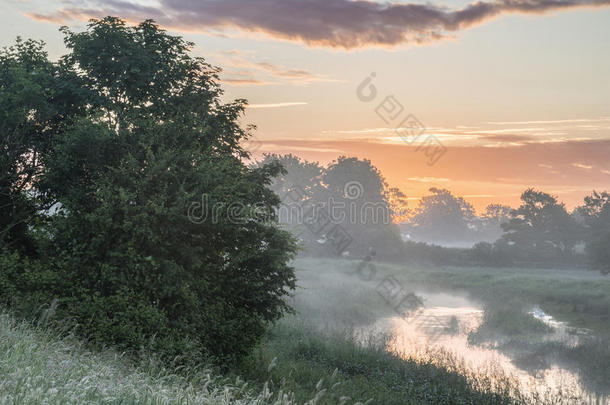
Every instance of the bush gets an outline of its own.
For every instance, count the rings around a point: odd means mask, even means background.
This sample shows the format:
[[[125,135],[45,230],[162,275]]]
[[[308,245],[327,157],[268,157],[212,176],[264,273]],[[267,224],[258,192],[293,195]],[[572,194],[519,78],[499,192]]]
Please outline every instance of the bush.
[[[509,266],[513,263],[510,252],[510,247],[502,239],[493,244],[485,242],[478,243],[473,246],[470,252],[470,258],[475,264],[483,266],[500,267],[504,267]]]
[[[191,44],[165,33],[149,20],[130,28],[118,19],[109,17],[91,22],[87,31],[77,34],[64,29],[69,54],[60,61],[61,70],[73,72],[74,81],[66,84],[89,96],[87,111],[53,135],[50,149],[44,154],[42,175],[34,182],[36,194],[56,207],[42,221],[28,224],[37,240],[36,261],[4,250],[0,297],[7,303],[30,314],[52,302],[57,303],[55,318],[74,326],[77,332],[97,343],[132,352],[151,347],[169,361],[180,355],[196,361],[208,355],[226,363],[241,360],[260,339],[268,325],[290,309],[284,298],[295,286],[294,271],[288,264],[296,249],[291,235],[279,229],[273,210],[280,201],[267,186],[282,169],[277,163],[250,168],[243,161],[250,156],[239,144],[251,135],[236,122],[244,110],[245,101],[223,104],[219,101],[222,91],[217,82],[218,69],[188,54]]]

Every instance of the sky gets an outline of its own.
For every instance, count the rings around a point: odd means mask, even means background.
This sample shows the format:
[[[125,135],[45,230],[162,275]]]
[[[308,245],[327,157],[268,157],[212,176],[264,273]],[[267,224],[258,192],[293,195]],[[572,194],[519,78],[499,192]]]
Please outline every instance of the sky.
[[[325,164],[343,155],[367,158],[381,170],[390,186],[400,188],[414,203],[432,187],[446,188],[466,198],[479,212],[492,202],[518,206],[520,192],[531,186],[555,195],[571,209],[593,190],[610,190],[610,0],[509,0],[468,2],[463,0],[420,1],[293,0],[0,0],[0,46],[9,46],[17,36],[46,40],[51,59],[66,53],[58,27],[68,25],[73,31],[84,30],[88,19],[114,15],[135,23],[151,17],[168,31],[195,43],[192,53],[223,69],[221,76],[226,101],[244,97],[250,104],[241,122],[258,126],[248,147],[257,158],[264,153],[291,153]]]

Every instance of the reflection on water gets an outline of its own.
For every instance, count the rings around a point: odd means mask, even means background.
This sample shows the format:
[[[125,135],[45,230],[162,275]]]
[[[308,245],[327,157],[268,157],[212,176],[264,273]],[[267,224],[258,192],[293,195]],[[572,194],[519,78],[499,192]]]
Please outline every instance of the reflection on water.
[[[450,355],[454,359],[459,359],[459,369],[483,375],[504,375],[519,383],[521,390],[530,394],[548,395],[571,392],[585,399],[585,403],[601,404],[609,402],[594,397],[583,390],[578,375],[556,364],[548,364],[543,367],[537,367],[534,373],[520,361],[518,367],[513,360],[499,351],[497,345],[491,344],[483,346],[468,344],[468,334],[475,330],[482,324],[484,312],[482,306],[464,297],[441,293],[418,292],[424,299],[424,307],[417,312],[405,318],[393,317],[380,319],[373,325],[359,332],[364,334],[381,331],[390,332],[392,336],[387,348],[403,357],[419,360],[437,362],[439,350]],[[571,338],[575,345],[579,336],[587,331],[576,329],[557,321],[538,308],[534,308],[530,313],[554,327],[554,332],[549,334],[548,338],[557,340]]]
[[[577,328],[569,326],[566,322],[562,322],[547,314],[539,307],[535,307],[528,313],[535,318],[540,320],[553,328],[553,333],[545,337],[546,340],[560,341],[572,345],[578,344],[583,336],[590,336],[591,332],[590,330],[583,328]]]

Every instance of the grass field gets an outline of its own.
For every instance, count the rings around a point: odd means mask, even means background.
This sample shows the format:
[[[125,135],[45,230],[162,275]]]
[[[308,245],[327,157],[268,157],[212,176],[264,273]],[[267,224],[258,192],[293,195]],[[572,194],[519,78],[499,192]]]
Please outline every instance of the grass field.
[[[204,365],[198,370],[178,370],[162,367],[150,355],[148,361],[135,365],[126,357],[111,350],[91,351],[79,341],[14,319],[10,314],[0,313],[0,403],[5,404],[280,404],[450,404],[565,404],[580,403],[577,393],[569,391],[545,395],[526,393],[514,378],[501,372],[489,373],[475,372],[465,367],[460,359],[447,352],[430,350],[428,359],[402,358],[386,350],[387,335],[357,336],[355,331],[379,318],[395,314],[380,295],[375,293],[376,284],[354,271],[356,263],[352,261],[317,260],[296,260],[299,287],[292,300],[297,312],[288,316],[271,328],[265,339],[245,363],[221,376],[218,371]],[[491,302],[493,297],[511,297],[524,303],[540,304],[549,314],[576,320],[600,333],[606,330],[601,323],[607,314],[604,310],[610,281],[592,274],[581,280],[567,273],[559,277],[550,272],[530,274],[525,270],[422,268],[384,264],[377,264],[375,277],[392,274],[407,286],[421,285],[465,292],[484,302]],[[588,365],[597,362],[601,372],[607,372],[604,359],[587,350],[571,354],[579,358],[590,357]],[[585,309],[594,308],[591,318],[580,319]],[[491,318],[497,323],[503,319]]]

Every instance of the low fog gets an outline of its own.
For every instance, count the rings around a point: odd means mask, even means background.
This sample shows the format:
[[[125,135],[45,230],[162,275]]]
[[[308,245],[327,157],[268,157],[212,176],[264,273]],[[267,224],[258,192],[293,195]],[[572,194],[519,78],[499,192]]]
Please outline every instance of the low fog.
[[[610,392],[610,353],[608,329],[610,279],[605,275],[605,261],[595,262],[600,253],[595,251],[600,219],[609,213],[608,194],[595,192],[570,213],[556,197],[539,190],[525,189],[519,207],[491,204],[482,212],[477,212],[469,202],[446,189],[430,188],[430,193],[415,204],[385,182],[383,175],[367,160],[341,157],[326,166],[291,155],[267,155],[263,162],[279,161],[287,170],[275,179],[271,187],[283,199],[277,214],[283,226],[298,236],[301,249],[296,264],[298,285],[293,301],[297,313],[282,322],[299,324],[337,340],[349,340],[367,348],[389,352],[413,362],[428,362],[457,370],[477,384],[489,384],[489,389],[505,389],[527,401],[603,403]]]
[[[424,81],[394,63],[404,54],[375,50],[374,64],[389,56],[402,76],[393,78],[392,92],[431,96],[426,120],[450,107],[452,116],[473,113],[455,122],[456,130],[435,128],[425,135],[425,126],[369,76],[349,72],[366,54],[329,53],[298,49],[259,40],[261,30],[282,38],[341,47],[403,43],[414,26],[417,41],[513,11],[528,13],[606,5],[608,1],[547,1],[475,3],[453,12],[433,6],[344,0],[218,1],[186,2],[217,10],[215,46],[198,46],[165,30],[148,18],[133,26],[134,17],[159,9],[113,0],[112,10],[129,10],[127,21],[110,16],[60,31],[66,55],[52,59],[44,41],[20,39],[0,51],[0,392],[0,404],[269,405],[608,404],[610,396],[610,193],[582,188],[610,173],[602,164],[606,141],[560,135],[512,133],[508,128],[474,132],[459,123],[535,117],[521,95],[514,102],[491,90],[489,97],[504,101],[476,112],[487,97],[454,93],[463,106],[429,91],[437,85],[450,92],[451,73],[477,77],[476,70],[506,64],[498,58],[493,65],[476,53],[462,60],[473,64],[446,70],[443,64],[455,56],[424,60],[429,50],[418,52],[424,71],[440,65],[444,80],[433,74]],[[496,202],[481,209],[451,188],[465,178],[417,177],[417,185],[444,178],[447,189],[430,185],[422,198],[405,195],[398,174],[393,185],[368,157],[370,149],[385,150],[383,159],[400,159],[400,165],[387,164],[400,174],[431,169],[449,150],[468,147],[444,141],[482,141],[490,135],[512,152],[504,157],[511,178],[523,176],[530,166],[513,161],[513,153],[526,153],[528,142],[543,148],[552,143],[563,152],[583,140],[600,155],[589,162],[572,149],[572,183],[536,156],[536,166],[569,191],[581,180],[589,181],[571,194],[583,199],[569,209],[553,191],[523,186],[519,201],[506,206],[501,189],[489,190]],[[254,106],[265,127],[291,136],[255,151],[254,127],[241,121]],[[88,18],[102,11],[90,10],[56,7],[54,14],[12,13],[20,30],[19,18],[41,19]],[[278,17],[264,10],[285,5],[281,30],[266,23],[247,24],[248,16]],[[267,86],[251,106],[244,98],[226,101],[238,86]],[[198,53],[205,50],[230,63],[232,82]],[[325,23],[289,12],[293,6],[319,16],[332,9],[331,32],[319,29]],[[607,118],[565,120],[599,136]],[[403,27],[395,33],[359,28],[368,18]],[[313,151],[327,156],[323,164],[290,154],[267,154],[263,151]],[[550,105],[556,102],[555,90],[544,87],[527,100]],[[319,69],[336,62],[334,74],[314,74],[291,65],[307,61]],[[474,174],[481,171],[472,165],[467,180],[487,195],[491,182]],[[362,150],[350,149],[351,135],[384,132],[377,141],[361,138]],[[330,146],[316,145],[315,133],[352,126],[328,136]],[[569,91],[564,99],[584,105],[592,118],[602,113]],[[226,38],[222,29],[242,27],[251,38]],[[251,44],[264,45],[277,59],[261,61]],[[394,127],[382,128],[364,116],[369,113]],[[547,66],[532,81],[549,84]],[[322,123],[320,130],[302,124],[296,117]],[[542,45],[523,50],[519,43],[518,54],[532,56]],[[562,117],[568,106],[557,104],[554,117]],[[184,10],[174,18],[201,19]],[[405,149],[419,153],[405,165]],[[267,72],[260,81],[247,69]],[[463,154],[461,165],[468,166],[473,155]],[[351,22],[347,11],[367,18]],[[29,10],[29,2],[15,1],[11,4]],[[413,92],[414,82],[420,82],[426,92]],[[484,153],[487,166],[498,155]],[[309,90],[316,103],[302,101]],[[314,139],[299,146],[298,136]],[[225,16],[236,12],[241,24]],[[343,112],[355,119],[346,124]],[[515,188],[508,180],[501,188]]]

